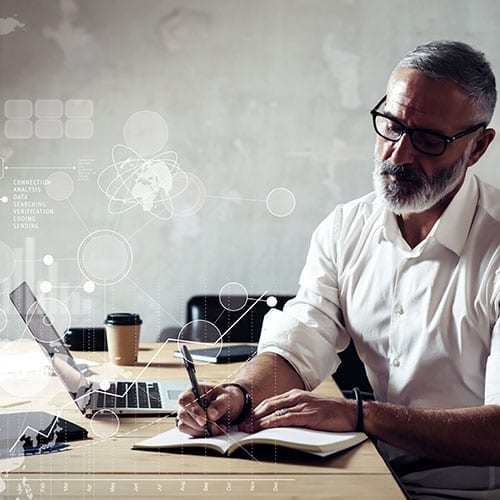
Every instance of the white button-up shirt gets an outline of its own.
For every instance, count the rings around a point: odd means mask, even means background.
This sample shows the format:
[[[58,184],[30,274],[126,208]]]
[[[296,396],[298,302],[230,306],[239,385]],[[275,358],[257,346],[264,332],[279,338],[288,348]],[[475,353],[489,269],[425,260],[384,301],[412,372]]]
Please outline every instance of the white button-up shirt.
[[[377,399],[416,408],[457,408],[500,403],[500,192],[469,173],[463,185],[425,239],[414,248],[410,248],[402,236],[395,217],[373,193],[336,208],[319,226],[314,233],[306,263],[301,275],[298,296],[288,303],[282,312],[273,309],[265,318],[258,351],[273,351],[288,359],[302,377],[306,388],[311,389],[336,370],[339,360],[336,353],[344,349],[352,337],[366,370]]]
[[[366,369],[377,400],[419,408],[458,408],[500,403],[500,191],[468,173],[463,185],[425,239],[414,248],[410,248],[402,236],[395,217],[373,193],[336,208],[319,226],[314,233],[296,298],[287,303],[283,312],[274,309],[265,316],[258,352],[272,351],[286,358],[300,374],[307,389],[312,389],[336,370],[339,363],[337,352],[345,349],[351,337]],[[424,473],[423,484],[447,488],[468,489],[466,498],[477,498],[472,490],[477,488],[479,498],[491,498],[483,495],[486,488],[496,498],[500,491],[500,468],[488,467],[453,467]],[[388,458],[402,454],[402,450],[387,447],[383,450]],[[414,484],[421,484],[417,473]]]

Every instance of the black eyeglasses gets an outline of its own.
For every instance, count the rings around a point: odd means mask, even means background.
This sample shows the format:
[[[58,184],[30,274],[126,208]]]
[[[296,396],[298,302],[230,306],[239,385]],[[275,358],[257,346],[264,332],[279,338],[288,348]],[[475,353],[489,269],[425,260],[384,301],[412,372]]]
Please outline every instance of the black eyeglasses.
[[[370,112],[372,116],[374,128],[378,135],[389,141],[398,142],[405,133],[409,135],[413,147],[418,151],[431,156],[439,156],[444,153],[448,144],[477,130],[486,127],[486,123],[481,123],[452,136],[448,136],[428,129],[412,128],[407,127],[403,123],[396,119],[376,110],[385,102],[387,96],[384,96]]]

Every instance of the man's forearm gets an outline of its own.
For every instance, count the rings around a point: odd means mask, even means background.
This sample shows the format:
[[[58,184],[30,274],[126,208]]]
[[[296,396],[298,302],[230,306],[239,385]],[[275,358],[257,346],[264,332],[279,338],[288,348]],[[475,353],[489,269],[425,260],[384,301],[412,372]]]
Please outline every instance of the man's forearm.
[[[302,380],[293,367],[283,358],[276,354],[267,352],[258,355],[245,365],[239,372],[235,381],[245,386],[251,393],[254,407],[258,405],[262,400],[275,395],[283,393],[293,388],[304,389]]]
[[[367,433],[389,444],[432,459],[478,465],[500,465],[500,406],[490,406],[445,410],[417,410],[402,406],[376,402],[364,402],[364,426]]]
[[[437,460],[476,465],[500,465],[500,406],[486,406],[460,409],[440,410],[412,409],[404,406],[378,402],[364,402],[364,429],[368,434],[389,444],[416,454]],[[295,388],[304,389],[302,380],[293,367],[282,357],[273,353],[262,353],[246,364],[238,374],[235,382],[242,384],[251,392],[254,408],[263,400]],[[335,422],[340,421],[340,413],[333,423],[332,430],[335,430]],[[350,411],[350,407],[341,407],[338,411]]]

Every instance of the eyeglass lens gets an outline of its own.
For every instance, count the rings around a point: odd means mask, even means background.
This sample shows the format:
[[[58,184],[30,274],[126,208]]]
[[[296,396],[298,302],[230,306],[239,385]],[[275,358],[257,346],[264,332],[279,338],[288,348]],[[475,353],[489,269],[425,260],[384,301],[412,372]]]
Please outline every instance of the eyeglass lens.
[[[398,141],[406,131],[410,136],[411,142],[416,149],[427,154],[438,155],[443,152],[447,145],[446,141],[442,138],[429,132],[414,130],[407,130],[402,125],[388,117],[376,115],[374,119],[375,128],[378,134],[386,139],[394,142]]]

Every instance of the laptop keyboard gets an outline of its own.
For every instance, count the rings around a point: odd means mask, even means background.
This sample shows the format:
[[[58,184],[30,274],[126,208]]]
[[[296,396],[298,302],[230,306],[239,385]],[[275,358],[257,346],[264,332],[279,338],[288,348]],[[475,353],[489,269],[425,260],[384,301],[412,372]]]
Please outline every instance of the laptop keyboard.
[[[112,384],[105,394],[100,392],[94,393],[95,399],[95,408],[121,408],[144,409],[157,409],[162,407],[158,383],[154,382],[118,382]]]

